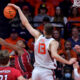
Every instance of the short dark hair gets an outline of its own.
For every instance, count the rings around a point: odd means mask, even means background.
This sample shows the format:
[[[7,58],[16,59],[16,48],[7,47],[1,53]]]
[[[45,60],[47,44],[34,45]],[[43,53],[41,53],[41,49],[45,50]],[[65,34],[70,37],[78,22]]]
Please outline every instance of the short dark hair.
[[[44,29],[46,33],[46,35],[52,35],[53,33],[53,25],[49,23],[48,23],[44,25]]]
[[[0,65],[7,65],[9,60],[9,52],[6,50],[2,50],[4,51],[0,51]]]
[[[50,22],[50,21],[49,17],[44,17],[43,20],[43,22]]]
[[[72,29],[73,31],[73,29],[77,29],[79,31],[77,27],[74,26]]]
[[[65,46],[67,42],[71,43],[72,46],[72,44],[70,40],[66,40],[64,44]]]

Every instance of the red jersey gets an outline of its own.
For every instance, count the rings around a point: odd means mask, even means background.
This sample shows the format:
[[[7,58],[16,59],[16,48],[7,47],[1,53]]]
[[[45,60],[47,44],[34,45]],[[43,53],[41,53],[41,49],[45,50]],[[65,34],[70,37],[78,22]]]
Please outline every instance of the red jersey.
[[[16,54],[15,59],[15,65],[16,69],[18,69],[22,74],[25,78],[30,78],[31,77],[32,69],[31,65],[30,64],[30,58],[29,54],[25,49],[24,51],[25,53],[20,56],[17,56]]]
[[[14,68],[8,67],[0,67],[0,80],[17,80],[17,78],[21,76],[21,75],[20,71]]]

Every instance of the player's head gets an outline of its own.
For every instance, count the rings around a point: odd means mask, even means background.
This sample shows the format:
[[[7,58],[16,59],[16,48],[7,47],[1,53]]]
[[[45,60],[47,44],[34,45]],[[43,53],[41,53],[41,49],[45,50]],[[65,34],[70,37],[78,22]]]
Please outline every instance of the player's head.
[[[29,49],[29,48],[24,40],[18,40],[16,45],[27,50]]]
[[[44,35],[52,36],[53,32],[53,25],[49,23],[48,23],[44,25],[44,30],[43,31]]]
[[[41,4],[38,10],[39,14],[43,15],[47,13],[48,9],[47,9],[45,4]]]
[[[11,32],[10,36],[12,40],[16,40],[18,38],[18,34],[16,30],[17,29],[12,29]]]
[[[2,50],[4,51],[0,51],[0,65],[4,65],[4,66],[8,64],[9,60],[9,54],[7,50]]]
[[[23,48],[27,47],[26,46],[23,40],[18,40],[17,43],[18,46]]]
[[[72,74],[72,70],[71,67],[65,66],[64,69],[64,73],[63,77],[66,79],[73,80],[71,78]]]

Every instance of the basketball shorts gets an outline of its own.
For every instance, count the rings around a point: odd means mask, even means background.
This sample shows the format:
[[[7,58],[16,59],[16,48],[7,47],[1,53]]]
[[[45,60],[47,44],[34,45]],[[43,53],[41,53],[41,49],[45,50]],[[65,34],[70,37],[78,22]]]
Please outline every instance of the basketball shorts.
[[[55,80],[54,77],[56,75],[54,75],[52,70],[40,67],[35,67],[32,73],[32,80]]]

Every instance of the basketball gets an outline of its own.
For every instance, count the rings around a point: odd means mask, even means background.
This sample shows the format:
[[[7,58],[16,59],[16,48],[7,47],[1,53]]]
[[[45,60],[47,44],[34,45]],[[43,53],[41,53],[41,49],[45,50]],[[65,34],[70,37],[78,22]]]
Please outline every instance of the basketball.
[[[6,18],[8,19],[12,19],[16,16],[16,12],[15,8],[14,8],[10,6],[6,6],[4,9],[3,13]]]

